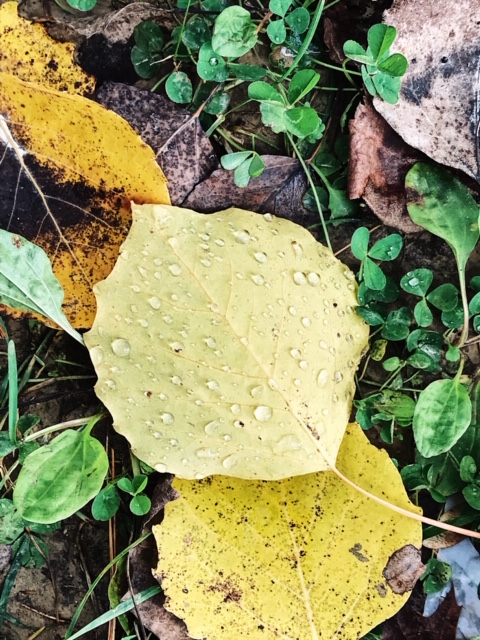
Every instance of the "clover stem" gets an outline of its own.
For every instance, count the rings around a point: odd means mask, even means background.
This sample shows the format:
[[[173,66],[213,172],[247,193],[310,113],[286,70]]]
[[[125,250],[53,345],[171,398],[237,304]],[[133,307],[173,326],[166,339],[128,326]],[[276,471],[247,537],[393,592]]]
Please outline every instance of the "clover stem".
[[[469,329],[469,311],[467,295],[466,289],[465,274],[465,268],[459,268],[459,280],[461,297],[462,301],[463,313],[464,318],[462,331],[457,345],[454,345],[459,348],[463,347],[468,337]]]

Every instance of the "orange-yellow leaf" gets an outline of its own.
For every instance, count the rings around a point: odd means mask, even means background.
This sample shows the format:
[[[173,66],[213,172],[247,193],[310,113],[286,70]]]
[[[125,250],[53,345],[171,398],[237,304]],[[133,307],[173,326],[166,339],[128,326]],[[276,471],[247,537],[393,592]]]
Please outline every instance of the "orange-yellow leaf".
[[[21,79],[64,92],[83,95],[94,92],[95,80],[91,75],[85,73],[74,61],[75,44],[71,43],[59,43],[48,35],[43,25],[31,23],[18,15],[16,2],[7,2],[0,6],[0,40],[1,44],[0,59],[0,72],[10,73]]]
[[[154,153],[122,118],[95,103],[80,96],[64,94],[21,81],[8,74],[0,73],[0,196],[1,200],[0,227],[16,233],[41,246],[51,258],[54,272],[65,290],[65,314],[76,328],[91,326],[96,308],[92,286],[109,274],[117,258],[119,247],[125,238],[131,221],[129,201],[167,203],[169,199],[165,178],[155,159]]]

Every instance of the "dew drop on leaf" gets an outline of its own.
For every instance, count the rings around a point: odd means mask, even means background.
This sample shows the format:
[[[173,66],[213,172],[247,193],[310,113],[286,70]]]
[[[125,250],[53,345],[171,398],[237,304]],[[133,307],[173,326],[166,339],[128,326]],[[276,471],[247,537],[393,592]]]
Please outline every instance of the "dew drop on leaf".
[[[259,405],[254,411],[254,415],[256,419],[260,422],[265,422],[269,420],[272,416],[272,412],[271,408],[265,405]]]
[[[298,271],[293,273],[293,280],[295,284],[299,285],[303,285],[307,282],[307,278],[305,274],[301,272]]]
[[[120,338],[115,340],[111,343],[111,347],[114,354],[120,357],[125,357],[130,354],[131,349],[131,345],[126,339]]]
[[[269,260],[268,259],[267,255],[263,252],[256,252],[254,255],[255,260],[260,263],[263,264],[267,262]]]
[[[170,425],[174,423],[174,416],[170,413],[166,412],[161,415],[162,422],[167,425]]]

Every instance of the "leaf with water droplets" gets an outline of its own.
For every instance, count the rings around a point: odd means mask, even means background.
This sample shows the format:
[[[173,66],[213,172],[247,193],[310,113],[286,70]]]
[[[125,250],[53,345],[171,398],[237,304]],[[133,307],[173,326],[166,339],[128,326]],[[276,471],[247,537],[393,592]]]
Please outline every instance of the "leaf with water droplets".
[[[133,207],[134,223],[112,274],[95,288],[99,311],[91,331],[85,336],[99,379],[96,392],[113,415],[115,428],[127,437],[136,456],[158,470],[192,479],[214,474],[251,478],[276,479],[328,469],[334,463],[350,414],[355,370],[367,344],[368,328],[355,312],[356,286],[353,274],[306,230],[286,220],[235,209],[208,215],[174,207],[147,205]]]
[[[422,525],[373,502],[346,485],[331,471],[273,482],[217,477],[195,482],[176,479],[174,485],[182,497],[166,505],[164,522],[153,529],[159,551],[158,577],[166,596],[165,608],[186,621],[190,637],[223,640],[334,639],[355,640],[400,609],[423,568],[420,558]],[[338,465],[343,473],[367,490],[409,510],[416,510],[407,497],[399,474],[386,453],[371,446],[359,426],[349,425],[338,456]],[[407,551],[409,561],[403,571],[395,571],[395,582],[390,578],[397,557]]]

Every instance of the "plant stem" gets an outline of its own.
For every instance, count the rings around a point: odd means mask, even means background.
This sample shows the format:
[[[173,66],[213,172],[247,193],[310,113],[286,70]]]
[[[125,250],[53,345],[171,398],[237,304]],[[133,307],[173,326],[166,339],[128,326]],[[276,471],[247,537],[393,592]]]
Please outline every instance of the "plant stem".
[[[316,8],[311,22],[305,38],[292,64],[283,74],[280,80],[281,83],[287,78],[298,65],[305,54],[317,30],[324,8],[325,0],[320,0]]]
[[[459,268],[459,280],[462,303],[464,318],[463,326],[461,334],[458,342],[456,346],[459,348],[463,347],[468,337],[469,329],[469,311],[465,277],[465,268]]]

